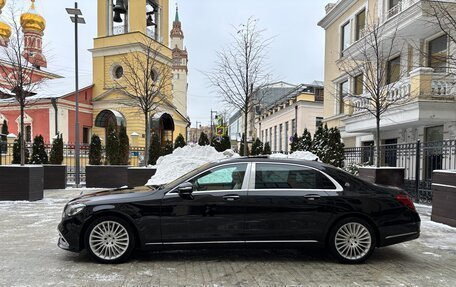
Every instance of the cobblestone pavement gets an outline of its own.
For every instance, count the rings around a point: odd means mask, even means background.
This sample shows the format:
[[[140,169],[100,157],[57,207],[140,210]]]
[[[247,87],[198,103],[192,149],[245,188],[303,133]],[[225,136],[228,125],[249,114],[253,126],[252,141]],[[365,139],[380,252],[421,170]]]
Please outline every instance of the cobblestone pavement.
[[[456,230],[439,224],[437,229],[423,226],[421,239],[377,250],[367,263],[360,265],[340,265],[322,250],[217,250],[160,252],[136,254],[130,262],[119,265],[104,265],[91,262],[85,253],[77,254],[64,251],[56,246],[58,236],[56,228],[61,216],[62,209],[67,200],[79,194],[77,190],[64,191],[46,191],[44,200],[32,203],[24,202],[0,202],[0,286],[456,286],[456,246],[445,246],[443,239],[456,236]],[[428,217],[429,209],[423,208],[422,220],[433,226]]]

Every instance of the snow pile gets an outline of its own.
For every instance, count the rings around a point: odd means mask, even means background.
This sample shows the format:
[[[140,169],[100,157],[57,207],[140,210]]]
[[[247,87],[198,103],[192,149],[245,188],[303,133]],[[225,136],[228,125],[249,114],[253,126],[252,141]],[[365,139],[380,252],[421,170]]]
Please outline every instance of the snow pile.
[[[287,159],[285,158],[293,159],[297,159],[314,161],[318,161],[320,159],[316,155],[308,151],[297,151],[290,154],[275,153],[270,155],[270,158],[276,158]]]
[[[188,145],[184,147],[175,149],[172,154],[160,157],[157,161],[157,164],[152,168],[156,168],[156,174],[147,182],[146,186],[155,186],[165,184],[172,181],[204,164],[221,159],[235,157],[239,157],[239,155],[231,150],[227,150],[223,152],[217,152],[214,147],[210,146]]]

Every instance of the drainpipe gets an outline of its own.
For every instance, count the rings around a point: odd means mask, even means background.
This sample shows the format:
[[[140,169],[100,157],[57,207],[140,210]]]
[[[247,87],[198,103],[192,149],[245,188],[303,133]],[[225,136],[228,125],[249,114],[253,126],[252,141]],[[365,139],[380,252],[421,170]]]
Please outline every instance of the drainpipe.
[[[55,112],[55,135],[59,136],[58,127],[58,111],[57,102],[57,98],[51,98],[51,102]]]

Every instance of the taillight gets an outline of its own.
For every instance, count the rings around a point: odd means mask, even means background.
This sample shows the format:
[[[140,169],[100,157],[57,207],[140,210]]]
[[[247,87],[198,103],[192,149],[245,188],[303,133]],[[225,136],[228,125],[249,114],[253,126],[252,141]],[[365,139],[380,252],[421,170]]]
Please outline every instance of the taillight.
[[[409,196],[405,194],[399,194],[395,196],[395,199],[404,205],[411,209],[415,211],[416,210],[413,202]]]

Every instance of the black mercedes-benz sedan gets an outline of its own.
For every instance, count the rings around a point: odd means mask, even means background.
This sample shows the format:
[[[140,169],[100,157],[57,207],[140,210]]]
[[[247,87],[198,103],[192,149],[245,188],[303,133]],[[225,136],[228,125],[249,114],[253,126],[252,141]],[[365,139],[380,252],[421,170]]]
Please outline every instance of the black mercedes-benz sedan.
[[[360,263],[367,259],[377,247],[381,247],[418,238],[420,233],[420,218],[409,196],[401,189],[375,185],[364,181],[337,168],[317,162],[286,159],[276,159],[256,157],[225,160],[205,165],[168,184],[147,192],[102,192],[82,196],[71,201],[66,205],[58,228],[60,235],[58,246],[67,250],[78,252],[85,248],[95,260],[105,263],[118,263],[126,260],[135,248],[143,250],[158,250],[223,247],[242,248],[296,248],[313,245],[328,248],[339,261],[345,263]]]

